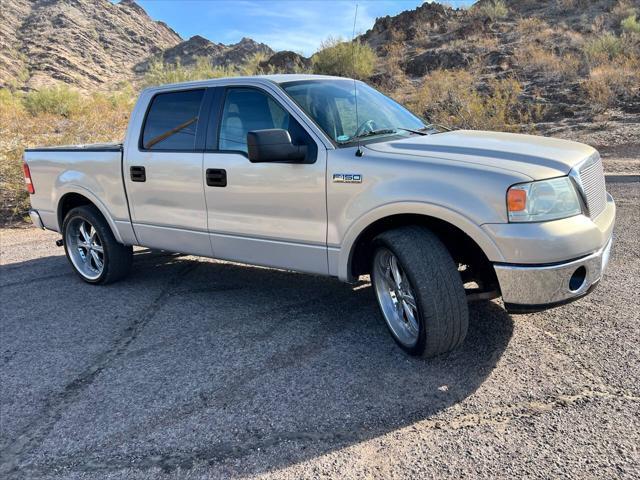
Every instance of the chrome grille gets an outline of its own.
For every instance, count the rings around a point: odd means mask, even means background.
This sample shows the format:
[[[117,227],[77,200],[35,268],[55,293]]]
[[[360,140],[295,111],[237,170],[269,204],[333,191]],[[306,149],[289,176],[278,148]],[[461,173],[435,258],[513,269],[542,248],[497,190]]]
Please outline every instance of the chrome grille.
[[[602,161],[599,155],[596,155],[589,159],[579,168],[578,173],[579,181],[589,212],[589,214],[592,219],[598,216],[606,208],[606,191],[604,174]]]

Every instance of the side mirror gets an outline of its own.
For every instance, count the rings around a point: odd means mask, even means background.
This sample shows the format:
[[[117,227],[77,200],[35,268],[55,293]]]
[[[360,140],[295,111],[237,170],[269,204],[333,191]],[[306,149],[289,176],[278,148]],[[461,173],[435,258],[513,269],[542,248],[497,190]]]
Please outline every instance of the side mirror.
[[[293,144],[289,132],[283,129],[262,129],[248,132],[247,136],[248,154],[250,162],[254,163],[273,162],[301,162],[305,160],[307,147],[305,145],[299,146]]]

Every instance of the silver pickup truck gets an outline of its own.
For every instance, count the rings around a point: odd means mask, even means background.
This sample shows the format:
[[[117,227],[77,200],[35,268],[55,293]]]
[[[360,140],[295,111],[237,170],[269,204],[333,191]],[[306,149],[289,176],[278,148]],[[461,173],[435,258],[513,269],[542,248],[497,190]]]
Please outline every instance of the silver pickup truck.
[[[124,143],[28,149],[25,153],[25,175],[32,206],[30,214],[35,226],[60,232],[69,263],[85,282],[103,284],[123,278],[131,267],[133,245],[335,277],[350,283],[369,273],[380,310],[395,341],[408,353],[428,357],[456,348],[464,341],[468,323],[468,301],[502,297],[506,309],[513,313],[537,311],[566,303],[588,294],[601,279],[610,255],[616,204],[606,190],[599,152],[583,144],[543,137],[479,131],[440,131],[366,84],[343,78],[307,75],[279,75],[273,76],[220,79],[144,89],[133,112]]]

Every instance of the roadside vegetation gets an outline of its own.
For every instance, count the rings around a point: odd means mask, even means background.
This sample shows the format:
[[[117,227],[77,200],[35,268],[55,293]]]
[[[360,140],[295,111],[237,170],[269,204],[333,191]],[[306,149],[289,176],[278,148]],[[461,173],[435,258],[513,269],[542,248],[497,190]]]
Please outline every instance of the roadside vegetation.
[[[536,108],[522,103],[520,99],[523,89],[519,81],[512,77],[501,79],[490,79],[483,86],[483,92],[479,91],[477,77],[470,70],[437,70],[427,76],[409,105],[414,111],[419,112],[432,123],[452,128],[515,131],[522,131],[522,126],[536,121],[541,114],[541,107]]]
[[[313,73],[339,76],[350,77],[362,80],[368,79],[373,74],[377,59],[374,50],[369,46],[360,42],[348,42],[341,39],[329,38],[321,44],[319,51],[312,57]]]
[[[22,168],[22,155],[25,148],[38,145],[59,145],[77,143],[95,143],[121,140],[124,133],[135,97],[133,88],[128,85],[123,85],[114,92],[83,95],[67,87],[55,87],[29,93],[13,92],[7,89],[0,89],[0,223],[19,221],[24,217],[28,208],[28,196],[25,190]]]

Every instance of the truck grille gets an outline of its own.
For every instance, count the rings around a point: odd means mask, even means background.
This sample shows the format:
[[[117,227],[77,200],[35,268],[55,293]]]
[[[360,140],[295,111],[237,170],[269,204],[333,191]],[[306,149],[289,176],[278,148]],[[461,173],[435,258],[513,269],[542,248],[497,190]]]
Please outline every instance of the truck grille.
[[[604,174],[602,160],[598,154],[593,159],[586,162],[579,169],[578,174],[581,186],[590,216],[593,220],[606,208],[606,191]]]

